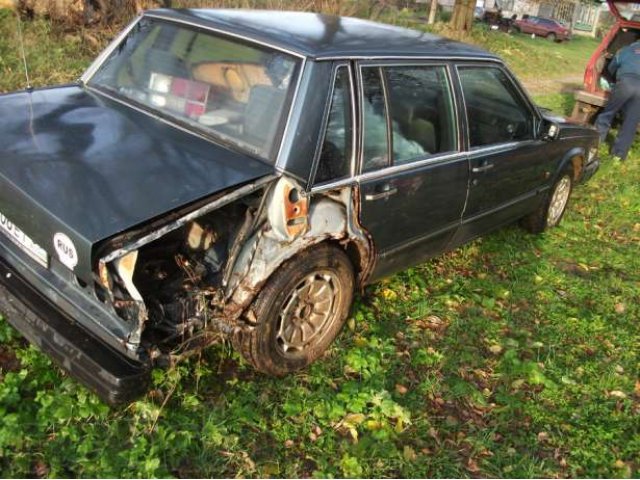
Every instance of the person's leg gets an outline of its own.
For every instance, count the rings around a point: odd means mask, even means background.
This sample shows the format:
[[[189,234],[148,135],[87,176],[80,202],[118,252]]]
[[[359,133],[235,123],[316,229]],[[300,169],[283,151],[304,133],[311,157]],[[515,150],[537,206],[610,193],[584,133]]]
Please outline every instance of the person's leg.
[[[640,123],[640,81],[634,86],[635,93],[624,106],[624,120],[612,149],[613,155],[619,157],[624,160],[626,159],[637,132],[638,126]]]
[[[609,131],[612,123],[616,115],[625,105],[629,98],[630,94],[625,81],[618,81],[615,85],[607,102],[603,110],[596,119],[595,125],[599,133],[601,142],[604,142]]]

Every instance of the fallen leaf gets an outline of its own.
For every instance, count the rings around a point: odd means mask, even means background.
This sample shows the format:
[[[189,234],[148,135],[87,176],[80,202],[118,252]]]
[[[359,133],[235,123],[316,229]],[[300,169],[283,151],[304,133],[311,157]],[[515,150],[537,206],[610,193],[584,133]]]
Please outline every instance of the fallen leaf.
[[[408,391],[408,388],[405,386],[400,384],[396,384],[395,387],[396,392],[401,395],[405,395]]]
[[[405,445],[403,449],[403,456],[406,461],[410,461],[411,462],[416,460],[417,459],[417,455],[415,451],[412,447],[408,446]]]
[[[624,314],[626,310],[626,307],[624,303],[616,303],[614,307],[616,313],[619,314]]]
[[[618,365],[616,365],[615,368],[616,373],[621,374],[625,373],[624,372],[624,368],[622,366]]]
[[[620,399],[624,399],[627,397],[625,393],[621,391],[617,390],[614,390],[609,392],[609,396],[612,397]]]
[[[477,473],[481,470],[480,469],[476,461],[470,458],[469,458],[467,462],[466,468],[469,472],[473,473]]]
[[[501,353],[503,349],[504,348],[500,345],[496,344],[489,346],[489,351],[494,354],[497,355]]]
[[[545,442],[549,440],[549,435],[547,432],[543,431],[542,431],[537,434],[537,439],[539,443]]]

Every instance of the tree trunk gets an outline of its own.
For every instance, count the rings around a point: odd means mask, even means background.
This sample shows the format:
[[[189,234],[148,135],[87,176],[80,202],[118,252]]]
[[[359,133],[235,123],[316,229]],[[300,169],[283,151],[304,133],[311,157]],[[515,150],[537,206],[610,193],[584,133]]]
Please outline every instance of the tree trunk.
[[[428,23],[432,25],[435,21],[436,15],[437,14],[438,0],[431,0],[430,13],[429,12]]]
[[[475,0],[456,0],[454,7],[453,15],[451,20],[451,24],[454,30],[461,32],[466,32],[470,31],[473,25],[475,5]]]

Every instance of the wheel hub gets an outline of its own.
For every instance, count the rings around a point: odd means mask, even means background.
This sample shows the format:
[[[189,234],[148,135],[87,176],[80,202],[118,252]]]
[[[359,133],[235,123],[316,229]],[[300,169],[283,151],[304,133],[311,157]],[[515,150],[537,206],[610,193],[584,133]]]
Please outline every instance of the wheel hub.
[[[279,317],[276,341],[282,353],[289,354],[294,354],[303,352],[321,339],[328,325],[335,315],[340,293],[338,277],[332,272],[324,271],[314,273],[306,277],[294,288],[285,301],[282,312]]]
[[[568,176],[564,176],[557,184],[553,192],[550,203],[547,218],[547,225],[551,227],[555,226],[559,222],[567,204],[570,195],[571,185],[571,181]]]

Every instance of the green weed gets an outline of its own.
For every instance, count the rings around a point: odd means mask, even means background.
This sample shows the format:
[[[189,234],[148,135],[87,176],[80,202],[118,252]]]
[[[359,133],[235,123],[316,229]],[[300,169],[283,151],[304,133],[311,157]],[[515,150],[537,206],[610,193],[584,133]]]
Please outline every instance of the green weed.
[[[173,369],[153,371],[153,388],[147,396],[125,407],[110,409],[64,374],[0,318],[0,476],[5,477],[360,477],[637,477],[640,473],[640,255],[640,144],[636,143],[628,164],[614,166],[603,147],[603,167],[590,183],[576,189],[562,226],[541,236],[528,235],[513,225],[462,248],[369,287],[355,305],[347,326],[323,359],[301,373],[277,380],[255,373],[227,347],[219,345]],[[76,47],[42,21],[25,25],[35,84],[73,79],[95,53],[93,47]],[[13,43],[0,43],[1,89],[13,89],[23,85]],[[572,96],[556,94],[535,98],[539,103],[569,113]],[[2,12],[0,27],[4,38],[13,38],[14,18]],[[539,57],[533,54],[529,68],[535,70]],[[486,41],[499,42],[492,32]]]

